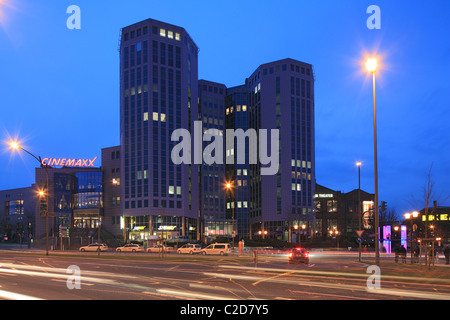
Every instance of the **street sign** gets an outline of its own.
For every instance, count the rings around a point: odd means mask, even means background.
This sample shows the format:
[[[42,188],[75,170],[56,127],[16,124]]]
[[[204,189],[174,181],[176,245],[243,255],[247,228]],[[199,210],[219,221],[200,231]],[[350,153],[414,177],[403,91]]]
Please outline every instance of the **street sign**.
[[[362,235],[364,232],[364,230],[356,230],[356,232],[359,238],[363,236]]]
[[[363,238],[359,237],[357,239],[357,243],[360,244],[363,242]]]
[[[64,227],[60,225],[59,228],[59,236],[62,238],[68,238],[69,236],[69,228],[65,227]]]

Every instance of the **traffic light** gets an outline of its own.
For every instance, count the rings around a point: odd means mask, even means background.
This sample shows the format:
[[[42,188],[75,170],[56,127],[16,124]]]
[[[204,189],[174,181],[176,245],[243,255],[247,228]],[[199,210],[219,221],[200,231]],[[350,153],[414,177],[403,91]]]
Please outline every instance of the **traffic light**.
[[[41,197],[40,200],[40,209],[39,211],[41,216],[46,216],[47,214],[47,202],[45,197]]]
[[[385,201],[381,201],[381,207],[380,211],[383,212],[385,212],[387,209],[387,202]]]

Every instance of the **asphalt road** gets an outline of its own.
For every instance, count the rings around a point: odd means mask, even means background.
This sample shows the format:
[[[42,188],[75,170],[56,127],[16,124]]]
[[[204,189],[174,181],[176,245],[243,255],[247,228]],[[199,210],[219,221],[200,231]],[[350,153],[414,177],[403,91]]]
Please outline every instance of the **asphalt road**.
[[[380,282],[373,281],[368,285],[368,279],[373,274],[368,272],[369,263],[358,263],[356,255],[313,253],[309,265],[288,265],[286,255],[259,256],[257,266],[253,262],[251,257],[212,257],[167,255],[164,260],[156,254],[103,254],[98,258],[96,253],[70,253],[54,256],[34,255],[0,251],[0,299],[15,300],[164,300],[235,300],[243,301],[264,300],[411,300],[419,299],[450,300],[450,268],[442,268],[438,270],[439,279],[429,279],[423,276],[423,270],[416,271],[412,270],[399,277],[381,273]],[[373,287],[378,283],[380,288]]]

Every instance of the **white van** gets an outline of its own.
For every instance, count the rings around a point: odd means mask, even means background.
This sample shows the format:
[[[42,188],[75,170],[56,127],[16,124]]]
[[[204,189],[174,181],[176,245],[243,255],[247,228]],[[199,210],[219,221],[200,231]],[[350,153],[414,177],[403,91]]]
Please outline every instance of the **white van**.
[[[231,253],[231,245],[227,243],[215,243],[217,244],[212,244],[205,248],[201,250],[201,254],[206,255],[227,255]]]

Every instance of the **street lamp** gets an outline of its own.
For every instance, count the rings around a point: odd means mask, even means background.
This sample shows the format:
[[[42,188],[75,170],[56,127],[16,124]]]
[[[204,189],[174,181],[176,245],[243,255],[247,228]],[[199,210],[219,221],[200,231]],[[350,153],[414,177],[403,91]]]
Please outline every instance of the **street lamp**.
[[[10,144],[10,148],[14,151],[21,150],[25,152],[30,155],[40,163],[41,168],[44,168],[46,173],[47,183],[47,189],[45,193],[47,206],[47,209],[45,213],[46,219],[46,254],[48,257],[49,253],[49,223],[48,219],[49,215],[49,176],[47,168],[48,168],[48,165],[43,165],[41,157],[34,156],[33,154],[22,147],[20,145],[17,141],[10,141],[9,146]],[[41,197],[44,196],[44,191],[40,189],[39,193]]]
[[[374,165],[375,187],[375,248],[375,264],[379,266],[380,261],[379,246],[379,219],[378,196],[378,174],[377,151],[377,131],[376,108],[376,78],[375,76],[378,65],[376,58],[369,58],[366,63],[366,68],[368,72],[372,73],[373,83],[373,103],[374,125]]]

